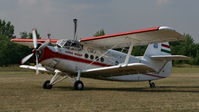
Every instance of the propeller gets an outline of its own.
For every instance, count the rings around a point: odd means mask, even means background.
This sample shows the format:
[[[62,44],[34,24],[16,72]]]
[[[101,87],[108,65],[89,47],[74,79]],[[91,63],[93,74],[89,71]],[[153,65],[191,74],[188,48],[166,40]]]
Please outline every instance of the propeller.
[[[23,64],[29,60],[34,54],[35,53],[32,53],[28,55],[21,60],[21,64]]]
[[[38,45],[36,31],[36,29],[33,29],[32,33],[33,39],[33,44],[34,50],[33,48],[33,53],[30,54],[23,58],[21,62],[22,64],[26,63],[35,53],[36,68],[36,75],[40,74],[39,73],[39,69],[38,68],[39,64],[38,59],[38,52],[40,51],[47,46],[50,42],[50,40],[49,40],[45,42],[38,48],[37,49]]]
[[[37,47],[38,43],[37,45],[37,40],[36,29],[33,29],[32,33],[33,39],[33,43],[35,51],[36,65],[36,69],[37,67],[36,71],[36,75],[40,74],[39,73],[38,66],[38,56]]]
[[[33,41],[34,49],[38,48],[37,47],[37,40],[36,29],[33,29],[32,33]]]

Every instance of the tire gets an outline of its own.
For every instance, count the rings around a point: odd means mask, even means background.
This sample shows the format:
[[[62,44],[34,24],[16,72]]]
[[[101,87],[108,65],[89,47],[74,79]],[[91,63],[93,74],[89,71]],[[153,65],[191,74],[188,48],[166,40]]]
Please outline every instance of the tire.
[[[46,80],[43,85],[43,89],[52,89],[52,85],[50,85],[50,80]]]
[[[77,90],[83,90],[84,89],[84,85],[82,81],[78,80],[79,81],[75,81],[74,85],[74,89]]]
[[[151,82],[150,84],[150,88],[155,88],[156,87],[154,82]]]

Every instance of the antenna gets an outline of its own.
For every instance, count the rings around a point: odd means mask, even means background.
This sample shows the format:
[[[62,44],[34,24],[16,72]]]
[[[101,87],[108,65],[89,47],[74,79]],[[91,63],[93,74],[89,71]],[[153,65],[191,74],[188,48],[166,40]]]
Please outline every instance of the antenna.
[[[73,19],[74,25],[74,40],[77,40],[77,19],[75,19],[77,18]]]

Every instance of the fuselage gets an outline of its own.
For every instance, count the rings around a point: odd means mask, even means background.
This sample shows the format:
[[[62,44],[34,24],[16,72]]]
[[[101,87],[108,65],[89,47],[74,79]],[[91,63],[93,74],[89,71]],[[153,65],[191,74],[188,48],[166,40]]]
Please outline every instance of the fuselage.
[[[72,75],[76,75],[78,70],[83,70],[102,67],[106,67],[120,64],[124,63],[127,54],[114,50],[108,50],[108,51],[95,48],[89,46],[85,46],[80,50],[78,50],[70,48],[63,48],[55,46],[48,46],[43,49],[41,55],[40,53],[39,59],[40,63],[49,70],[53,70],[57,69],[68,74]],[[137,81],[156,80],[162,78],[166,78],[171,71],[168,70],[167,66],[165,66],[167,71],[156,73],[139,74],[135,74],[119,76],[108,76],[100,79],[108,80],[125,81]],[[147,64],[153,67],[158,70],[161,69],[162,63],[163,62],[157,62],[153,65],[154,64],[150,63],[150,59],[144,59],[143,57],[139,57],[131,56],[129,60],[129,63],[142,63]],[[89,78],[94,78],[98,79],[98,77],[93,77],[93,76]],[[166,64],[171,64],[171,62],[170,62]]]

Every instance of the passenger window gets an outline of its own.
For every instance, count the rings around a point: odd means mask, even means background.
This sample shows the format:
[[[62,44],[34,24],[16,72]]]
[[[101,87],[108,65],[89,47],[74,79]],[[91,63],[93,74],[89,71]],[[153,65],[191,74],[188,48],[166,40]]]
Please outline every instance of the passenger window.
[[[100,59],[101,62],[104,62],[104,58],[102,56]]]
[[[115,65],[118,65],[120,63],[117,61],[115,61]]]
[[[93,61],[94,57],[93,55],[92,55],[90,55],[90,59],[92,59]]]
[[[86,59],[87,57],[88,59],[89,55],[87,53],[84,55]]]
[[[99,57],[97,55],[95,58],[96,61],[99,61]]]

